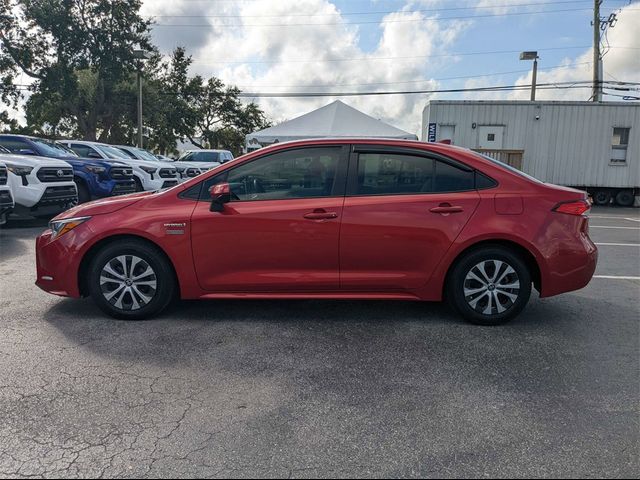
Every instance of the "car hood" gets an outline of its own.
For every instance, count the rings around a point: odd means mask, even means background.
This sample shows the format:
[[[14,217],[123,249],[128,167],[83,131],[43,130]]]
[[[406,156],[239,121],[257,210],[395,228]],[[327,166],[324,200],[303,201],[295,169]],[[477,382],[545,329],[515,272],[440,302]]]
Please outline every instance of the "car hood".
[[[52,158],[29,155],[20,155],[0,153],[0,162],[15,164],[20,166],[31,167],[49,166],[50,167],[68,167],[72,166],[68,162],[61,160]]]
[[[129,166],[124,163],[120,161],[113,161],[105,159],[100,159],[81,157],[69,157],[64,160],[72,165],[81,166],[88,166],[86,165],[102,167],[109,169],[113,166],[120,166],[124,167]]]
[[[101,199],[79,205],[72,208],[55,217],[55,220],[77,217],[99,215],[112,213],[134,204],[144,198],[154,194],[154,192],[149,191]]]

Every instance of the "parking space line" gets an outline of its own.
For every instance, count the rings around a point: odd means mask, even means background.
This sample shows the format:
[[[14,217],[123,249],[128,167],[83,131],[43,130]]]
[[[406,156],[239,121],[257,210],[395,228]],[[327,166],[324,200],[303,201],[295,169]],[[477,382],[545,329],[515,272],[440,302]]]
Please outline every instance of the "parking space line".
[[[640,227],[629,227],[611,226],[591,225],[590,224],[589,228],[593,228],[610,229],[623,229],[636,230],[640,230]]]
[[[628,280],[640,280],[640,276],[623,276],[603,275],[594,275],[593,278],[604,279],[609,279]]]
[[[633,247],[640,247],[640,244],[624,243],[596,243],[598,242],[594,243],[598,246],[614,246]]]

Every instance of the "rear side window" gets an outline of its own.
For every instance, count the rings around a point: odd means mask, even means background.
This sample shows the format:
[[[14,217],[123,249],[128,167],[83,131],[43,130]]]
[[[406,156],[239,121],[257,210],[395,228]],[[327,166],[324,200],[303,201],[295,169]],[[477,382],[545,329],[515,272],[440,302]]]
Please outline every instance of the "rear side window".
[[[419,194],[466,191],[475,189],[475,174],[473,170],[466,170],[436,159],[413,155],[389,153],[365,153],[358,156],[358,179],[356,189],[356,195],[388,195]]]
[[[380,153],[359,154],[357,191],[357,195],[389,195],[419,193],[427,193],[433,191],[434,165],[434,159],[408,155]]]
[[[457,192],[473,190],[475,187],[475,176],[473,171],[464,170],[450,164],[440,161],[436,161],[436,172],[433,192]]]

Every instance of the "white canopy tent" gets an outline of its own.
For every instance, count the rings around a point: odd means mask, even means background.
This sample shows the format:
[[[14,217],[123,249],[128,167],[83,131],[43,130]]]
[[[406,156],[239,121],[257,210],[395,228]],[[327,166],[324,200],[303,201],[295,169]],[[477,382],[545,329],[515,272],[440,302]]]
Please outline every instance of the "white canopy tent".
[[[374,118],[338,100],[325,106],[293,119],[263,130],[252,133],[246,136],[246,145],[249,150],[279,142],[311,138],[367,137],[372,138],[388,138],[417,140],[417,136],[392,126]]]

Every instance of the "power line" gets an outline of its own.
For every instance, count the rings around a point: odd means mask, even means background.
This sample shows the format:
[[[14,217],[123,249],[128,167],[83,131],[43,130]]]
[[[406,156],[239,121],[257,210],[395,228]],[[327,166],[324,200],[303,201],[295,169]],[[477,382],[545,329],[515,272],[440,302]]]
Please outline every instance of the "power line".
[[[152,28],[163,27],[198,28],[225,27],[286,27],[309,26],[339,26],[396,23],[411,23],[422,22],[430,20],[444,21],[466,19],[516,16],[531,15],[550,14],[583,11],[591,11],[591,8],[574,8],[572,9],[564,9],[548,10],[532,12],[510,12],[499,14],[488,14],[465,16],[431,17],[425,17],[418,19],[405,19],[391,20],[371,21],[349,22],[315,23],[299,23],[277,24],[246,24],[242,23],[228,24],[178,24],[158,23],[150,25]]]
[[[461,7],[453,7],[420,9],[403,11],[395,10],[356,12],[314,13],[305,14],[303,13],[292,13],[273,15],[268,14],[264,15],[246,15],[242,14],[226,15],[204,15],[160,14],[157,15],[151,14],[143,16],[154,18],[271,18],[294,17],[316,17],[339,16],[378,15],[383,15],[395,13],[423,13],[447,11],[486,9],[528,7],[531,6],[541,6],[582,3],[580,4],[591,3],[587,0],[564,0],[560,1],[527,3],[502,4],[492,5],[473,5]],[[614,0],[619,2],[625,0]]]
[[[245,98],[296,98],[319,97],[344,97],[367,96],[407,95],[424,94],[449,93],[515,91],[524,90],[529,90],[532,86],[530,85],[514,85],[449,89],[437,89],[415,90],[361,92],[270,92],[242,92],[239,96]],[[573,82],[562,82],[537,84],[536,88],[541,90],[558,89],[588,89],[592,88],[592,81],[575,81]],[[633,85],[633,83],[624,82],[625,85]],[[615,82],[605,82],[610,83],[615,84]]]
[[[529,73],[531,69],[524,69],[511,71],[461,76],[436,78],[416,80],[391,82],[358,83],[338,84],[333,83],[329,84],[287,85],[235,85],[239,88],[323,88],[332,87],[355,86],[393,85],[406,84],[425,83],[435,81],[455,80],[464,79],[469,79],[521,73]],[[591,62],[579,62],[581,63],[564,64],[542,68],[538,70],[548,70],[568,68],[584,65],[591,65]]]
[[[521,49],[488,51],[464,52],[455,52],[439,54],[406,56],[378,57],[356,57],[352,58],[324,59],[323,58],[313,59],[279,60],[249,61],[241,61],[223,60],[211,62],[193,61],[193,64],[202,65],[231,64],[280,64],[295,63],[340,62],[384,60],[393,60],[418,59],[464,56],[508,54],[519,53],[526,48]],[[549,51],[560,50],[581,49],[590,48],[591,44],[581,46],[555,47],[543,48],[539,48],[538,51]],[[640,50],[640,47],[613,46],[610,48],[619,49],[625,49]]]

